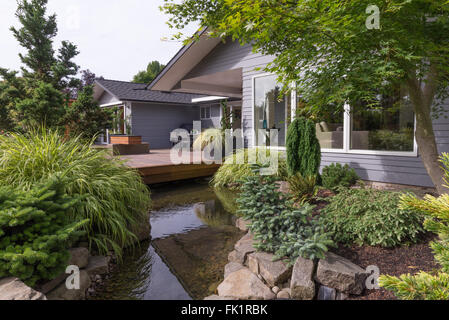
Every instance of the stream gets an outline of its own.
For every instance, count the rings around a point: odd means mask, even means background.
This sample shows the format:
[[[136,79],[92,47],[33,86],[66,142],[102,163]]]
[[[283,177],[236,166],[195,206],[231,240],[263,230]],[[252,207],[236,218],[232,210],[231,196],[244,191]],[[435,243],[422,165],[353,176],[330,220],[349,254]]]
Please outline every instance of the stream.
[[[151,241],[144,242],[135,248],[125,251],[122,262],[116,266],[102,286],[91,299],[100,300],[180,300],[201,299],[214,293],[218,285],[223,279],[224,267],[228,261],[227,256],[233,249],[234,244],[242,237],[243,233],[235,227],[235,193],[226,190],[218,191],[210,188],[206,180],[196,180],[151,187],[153,206],[150,219],[151,227]]]

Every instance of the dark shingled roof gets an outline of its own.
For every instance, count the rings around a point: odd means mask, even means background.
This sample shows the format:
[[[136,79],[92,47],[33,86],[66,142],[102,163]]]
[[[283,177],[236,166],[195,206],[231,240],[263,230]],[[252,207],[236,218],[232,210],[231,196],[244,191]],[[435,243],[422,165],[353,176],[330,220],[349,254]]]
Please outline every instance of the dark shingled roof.
[[[126,101],[136,101],[149,102],[164,103],[187,104],[192,104],[192,99],[197,98],[204,97],[204,95],[193,94],[187,93],[167,92],[150,90],[146,89],[147,84],[140,84],[128,82],[102,79],[96,79],[96,83],[101,86],[104,90],[118,98],[119,100]]]

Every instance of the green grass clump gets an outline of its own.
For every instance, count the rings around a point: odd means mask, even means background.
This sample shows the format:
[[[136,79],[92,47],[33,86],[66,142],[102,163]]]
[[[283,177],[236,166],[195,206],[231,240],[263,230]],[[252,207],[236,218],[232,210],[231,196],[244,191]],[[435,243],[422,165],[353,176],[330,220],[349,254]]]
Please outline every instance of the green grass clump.
[[[242,184],[247,178],[256,175],[252,169],[252,165],[248,163],[248,158],[252,159],[252,158],[256,159],[258,165],[263,165],[263,160],[258,158],[258,154],[259,148],[252,148],[250,149],[242,149],[238,150],[233,154],[226,157],[223,165],[218,170],[211,181],[211,185],[215,188],[227,188],[233,190],[238,190]],[[278,157],[278,168],[276,176],[281,180],[285,180],[287,176],[287,170],[285,157],[285,153],[281,151],[267,150],[263,149],[262,152],[267,151],[267,158],[274,151]],[[244,164],[236,164],[237,160],[242,158],[243,155],[244,160]]]
[[[33,185],[47,180],[56,173],[65,180],[65,192],[69,195],[79,195],[82,199],[79,208],[75,211],[67,212],[76,220],[88,218],[89,222],[84,228],[91,246],[94,245],[100,252],[105,253],[111,248],[120,256],[123,247],[133,244],[137,236],[130,230],[145,219],[151,204],[149,189],[143,182],[138,172],[125,166],[121,160],[109,156],[105,151],[92,148],[92,143],[83,142],[80,138],[67,139],[59,133],[51,131],[41,130],[25,134],[13,134],[6,136],[0,136],[0,184],[20,188],[26,191],[32,189]]]

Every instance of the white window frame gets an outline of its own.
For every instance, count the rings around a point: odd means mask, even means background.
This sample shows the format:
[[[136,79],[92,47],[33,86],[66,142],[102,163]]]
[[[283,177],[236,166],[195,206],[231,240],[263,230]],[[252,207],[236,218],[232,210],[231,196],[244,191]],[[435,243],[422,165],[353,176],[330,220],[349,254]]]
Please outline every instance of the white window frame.
[[[416,139],[416,116],[415,114],[414,131],[414,150],[409,152],[405,151],[390,151],[368,150],[359,150],[350,148],[351,138],[352,117],[351,114],[351,106],[346,103],[344,107],[343,132],[343,149],[332,149],[322,148],[321,153],[331,153],[369,155],[399,156],[404,157],[418,157],[418,147]],[[256,143],[256,137],[255,100],[255,79],[257,78],[276,75],[272,73],[263,73],[263,74],[252,76],[252,116],[253,120],[252,141],[252,146],[257,147]],[[291,96],[291,121],[294,120],[297,108],[296,91],[293,90]],[[282,150],[286,150],[286,147],[272,147],[272,149]],[[292,84],[293,89],[296,85]]]
[[[200,120],[207,120],[211,119],[211,106],[201,106],[200,109]],[[203,119],[203,109],[208,109],[209,111],[209,117],[204,117]],[[204,113],[207,115],[207,112]]]

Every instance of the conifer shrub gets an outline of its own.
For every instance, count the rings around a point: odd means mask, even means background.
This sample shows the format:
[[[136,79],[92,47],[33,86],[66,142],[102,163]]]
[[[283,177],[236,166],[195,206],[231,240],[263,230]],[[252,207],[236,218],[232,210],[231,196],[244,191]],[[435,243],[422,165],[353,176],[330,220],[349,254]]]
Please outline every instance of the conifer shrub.
[[[406,243],[414,243],[418,241],[420,235],[424,230],[422,226],[423,220],[423,216],[415,210],[404,210],[399,208],[399,203],[401,194],[397,192],[384,191],[371,189],[341,189],[340,193],[330,199],[328,205],[321,210],[322,221],[326,228],[332,235],[333,240],[339,243],[347,245],[363,245],[387,247],[394,247]]]
[[[449,194],[444,194],[439,197],[434,197],[430,195],[426,195],[423,199],[419,199],[415,196],[411,194],[406,194],[401,197],[400,207],[407,210],[417,210],[426,216],[424,224],[425,229],[438,235],[439,239],[431,243],[431,247],[437,260],[441,266],[441,270],[433,274],[421,271],[416,275],[404,274],[399,277],[395,277],[386,275],[382,275],[379,279],[380,286],[393,291],[398,298],[406,300],[449,300]],[[445,185],[449,187],[449,154],[443,153],[439,160],[443,164]]]
[[[240,197],[237,201],[239,205],[239,211],[245,220],[251,221],[249,228],[254,235],[256,249],[274,254],[276,259],[280,259],[287,258],[292,264],[299,257],[303,257],[308,259],[323,258],[325,253],[333,243],[318,219],[312,217],[313,210],[313,206],[306,204],[299,208],[293,207],[293,201],[285,198],[285,195],[280,192],[276,183],[276,178],[272,176],[262,176],[257,173],[257,168],[255,168],[255,175],[248,177],[246,181],[243,185]]]
[[[80,202],[80,196],[68,196],[65,192],[65,186],[63,181],[55,177],[51,177],[44,183],[40,183],[26,191],[8,186],[0,187],[0,278],[10,276],[19,278],[32,287],[37,281],[53,279],[65,270],[69,257],[68,247],[83,234],[82,227],[88,223],[87,219],[75,221],[69,219],[67,212],[73,211]]]
[[[286,145],[287,149],[287,167],[289,175],[294,175],[299,172],[304,177],[316,177],[319,181],[319,171],[321,160],[321,149],[319,141],[316,135],[316,128],[315,124],[312,120],[301,117],[297,117],[290,125],[288,129]]]
[[[81,137],[67,138],[55,131],[43,130],[22,134],[13,134],[6,136],[0,136],[0,185],[12,186],[26,190],[31,190],[36,183],[44,182],[55,174],[60,173],[66,182],[64,188],[67,194],[73,196],[81,196],[80,206],[70,214],[74,220],[83,219],[89,219],[89,223],[84,225],[83,229],[91,246],[99,250],[101,254],[106,254],[112,249],[119,257],[124,247],[132,245],[138,240],[133,228],[146,219],[151,204],[150,193],[138,172],[126,166],[120,158],[110,156],[107,151],[92,148],[92,142],[84,142]]]
[[[341,187],[351,187],[356,183],[359,178],[354,169],[349,167],[348,163],[343,166],[339,163],[336,164],[332,164],[323,168],[322,174],[321,176],[322,180],[322,184],[324,188],[335,191]]]

